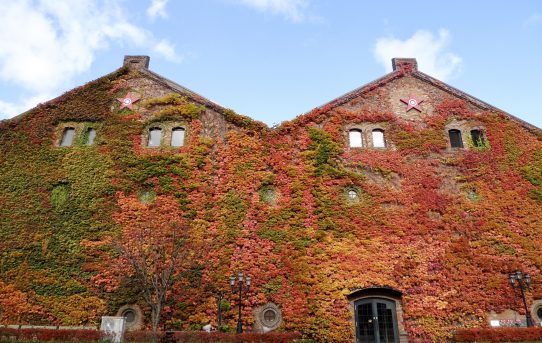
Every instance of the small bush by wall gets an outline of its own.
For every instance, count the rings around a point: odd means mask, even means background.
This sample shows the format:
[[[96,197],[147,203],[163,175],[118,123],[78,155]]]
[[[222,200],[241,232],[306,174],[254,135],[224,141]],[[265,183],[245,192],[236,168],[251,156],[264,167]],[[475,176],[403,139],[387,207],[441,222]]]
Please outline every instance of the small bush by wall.
[[[238,335],[234,334],[218,333],[202,333],[180,332],[175,335],[175,337],[177,342],[182,343],[196,342],[207,343],[215,342],[256,343],[279,343],[293,342],[300,338],[300,335],[295,333],[280,333],[258,334],[247,333]]]
[[[463,329],[457,330],[455,333],[454,338],[456,342],[509,342],[532,341],[538,341],[542,339],[542,327],[533,327],[529,328],[485,328]]]
[[[277,333],[259,334],[247,333],[236,335],[237,334],[196,332],[175,332],[168,338],[165,332],[154,333],[149,331],[135,331],[125,333],[125,341],[130,342],[149,342],[155,339],[161,342],[192,343],[205,343],[218,342],[241,343],[280,343],[293,342],[299,340],[301,335],[297,333]],[[99,341],[101,338],[101,332],[96,330],[57,330],[41,328],[30,328],[26,329],[4,328],[0,328],[0,339],[15,340],[61,341]]]
[[[86,330],[82,329],[78,330],[55,330],[39,328],[20,329],[8,328],[0,328],[0,338],[14,339],[13,337],[18,340],[28,340],[51,341],[97,341],[101,339],[101,335],[100,331],[94,330]]]
[[[280,343],[293,342],[300,339],[301,335],[298,333],[278,333],[256,334],[252,333],[234,334],[215,332],[211,333],[203,332],[174,332],[171,337],[167,337],[164,332],[153,333],[148,331],[140,331],[136,332],[127,332],[124,339],[129,342],[139,342],[150,341],[155,337],[164,342],[189,343],[208,343],[217,342],[240,343]]]

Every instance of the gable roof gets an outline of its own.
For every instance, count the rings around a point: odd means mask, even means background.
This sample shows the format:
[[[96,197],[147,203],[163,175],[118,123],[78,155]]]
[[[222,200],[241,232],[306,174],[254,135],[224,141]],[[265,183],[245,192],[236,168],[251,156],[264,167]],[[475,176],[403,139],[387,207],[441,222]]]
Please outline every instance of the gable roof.
[[[327,107],[331,110],[373,90],[406,75],[409,75],[442,90],[443,91],[456,97],[462,99],[479,108],[486,111],[494,111],[502,113],[528,130],[538,134],[542,133],[541,129],[523,120],[504,111],[481,100],[458,89],[426,74],[418,70],[416,60],[412,58],[392,58],[393,71],[383,76],[322,105],[317,107],[317,109]]]
[[[214,102],[193,91],[170,80],[148,69],[150,60],[149,56],[124,56],[124,62],[122,67],[112,72],[98,78],[83,85],[70,90],[61,95],[46,101],[14,117],[2,120],[0,122],[13,122],[20,119],[40,106],[52,105],[72,94],[78,90],[106,78],[114,77],[120,73],[127,70],[135,71],[172,91],[188,97],[190,100],[222,114],[226,120],[234,124],[241,124],[260,129],[267,130],[268,126],[264,123],[253,119],[247,116],[241,115]]]
[[[202,105],[220,112],[226,111],[226,108],[179,84],[171,80],[148,69],[149,61],[149,56],[125,56],[123,66],[128,68],[137,70],[142,74],[171,90],[183,94]]]
[[[225,116],[225,119],[236,124],[240,122],[250,122],[251,125],[260,129],[268,129],[268,126],[264,123],[243,115],[238,114],[233,111],[222,106],[187,88],[171,80],[148,69],[150,60],[149,56],[125,56],[123,66],[129,69],[134,69],[150,79],[173,91],[186,96],[191,100],[196,102]]]
[[[418,70],[416,58],[392,58],[393,71],[379,78],[315,108],[320,109],[325,108],[331,110],[373,90],[408,74],[409,75],[442,90],[447,93],[464,100],[483,110],[500,112],[526,129],[538,135],[542,135],[542,129],[460,90]],[[149,68],[150,56],[124,56],[124,62],[122,67],[87,84],[115,75],[124,68],[137,71],[165,87],[188,97],[192,100],[223,115],[232,122],[241,121],[248,122],[261,129],[270,129],[265,123],[237,113],[220,105],[189,89],[152,71]],[[36,106],[37,107],[48,104],[54,103],[68,94],[84,86],[80,86],[61,95]],[[0,122],[5,122],[20,118],[34,109],[34,107],[12,118],[0,120]],[[298,116],[295,120],[310,113],[315,109]],[[279,124],[277,129],[283,125]]]

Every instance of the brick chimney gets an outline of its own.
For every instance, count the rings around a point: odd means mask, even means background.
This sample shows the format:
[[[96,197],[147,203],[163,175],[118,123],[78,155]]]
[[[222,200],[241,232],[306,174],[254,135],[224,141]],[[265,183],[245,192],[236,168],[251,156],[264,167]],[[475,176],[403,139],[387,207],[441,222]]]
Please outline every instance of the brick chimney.
[[[415,58],[392,58],[392,65],[393,71],[397,71],[398,70],[406,72],[413,71],[418,71],[417,62]]]
[[[150,57],[148,56],[124,56],[124,59],[123,66],[128,68],[129,69],[139,70],[140,69],[148,69],[149,65]]]

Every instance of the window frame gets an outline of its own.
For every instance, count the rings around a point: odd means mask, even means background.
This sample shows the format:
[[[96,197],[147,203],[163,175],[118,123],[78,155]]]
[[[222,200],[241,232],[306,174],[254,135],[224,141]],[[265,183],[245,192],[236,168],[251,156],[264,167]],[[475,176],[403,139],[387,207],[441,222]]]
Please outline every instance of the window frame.
[[[163,128],[162,128],[158,126],[152,126],[147,129],[147,142],[146,147],[152,149],[160,148],[162,146],[163,138]],[[151,145],[152,140],[154,131],[158,131],[159,135],[157,145]]]
[[[348,144],[349,148],[362,148],[366,147],[366,145],[364,137],[364,133],[362,129],[356,127],[348,129]],[[359,133],[359,146],[353,146],[352,143],[352,134],[354,133]]]
[[[86,136],[86,140],[84,143],[85,146],[91,146],[95,144],[97,136],[97,129],[94,127],[87,127],[86,130],[85,134]],[[93,131],[94,135],[93,136],[91,134]],[[91,142],[91,138],[92,136],[92,141]]]
[[[470,138],[470,139],[472,143],[472,147],[477,148],[481,148],[485,146],[486,146],[486,139],[484,131],[480,128],[476,127],[474,127],[469,130]],[[478,140],[474,138],[474,132],[478,132]],[[479,141],[479,144],[476,142]]]
[[[185,146],[186,136],[186,128],[182,126],[175,126],[171,129],[170,133],[169,146],[173,148],[180,148]],[[182,140],[180,145],[173,145],[174,137],[174,133],[177,132],[182,132]]]
[[[371,129],[371,139],[372,147],[378,149],[386,149],[387,147],[386,136],[385,131],[383,128],[379,127],[376,127]],[[375,133],[381,133],[382,135],[382,146],[376,146],[375,143]]]
[[[450,149],[454,150],[463,149],[464,149],[465,145],[463,141],[463,134],[461,129],[454,127],[450,127],[452,128],[447,128],[447,137]],[[461,144],[458,146],[454,146],[454,141],[452,138],[452,133],[454,134],[458,134],[458,137],[455,137],[459,140],[455,141]]]
[[[60,139],[57,146],[65,148],[72,147],[73,147],[75,142],[76,142],[77,130],[75,126],[73,125],[66,125],[62,127],[62,129]],[[67,132],[72,132],[69,144],[64,144],[66,136],[67,136]]]

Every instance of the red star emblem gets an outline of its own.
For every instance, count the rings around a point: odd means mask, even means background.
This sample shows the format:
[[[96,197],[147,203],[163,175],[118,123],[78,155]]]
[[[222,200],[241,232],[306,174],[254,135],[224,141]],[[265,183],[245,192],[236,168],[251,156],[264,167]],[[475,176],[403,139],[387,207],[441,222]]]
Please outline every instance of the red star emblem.
[[[412,95],[410,95],[406,98],[399,99],[404,103],[407,104],[407,108],[406,110],[407,112],[413,108],[420,112],[421,112],[421,108],[418,106],[425,100],[419,100],[416,96]]]
[[[130,109],[131,110],[133,110],[133,103],[137,102],[140,98],[138,95],[131,92],[128,92],[125,96],[124,98],[117,98],[117,99],[121,104],[119,109],[122,109],[126,107]]]

